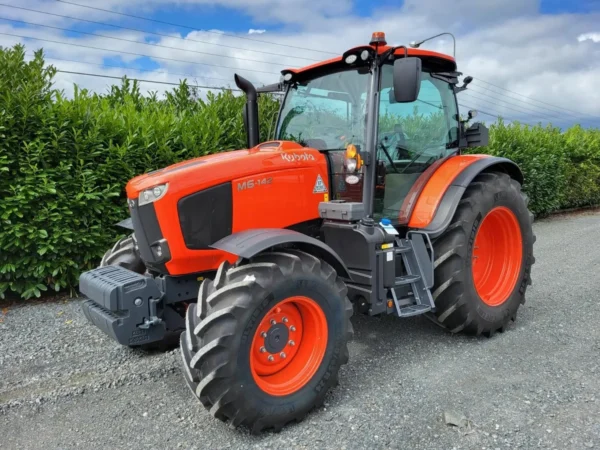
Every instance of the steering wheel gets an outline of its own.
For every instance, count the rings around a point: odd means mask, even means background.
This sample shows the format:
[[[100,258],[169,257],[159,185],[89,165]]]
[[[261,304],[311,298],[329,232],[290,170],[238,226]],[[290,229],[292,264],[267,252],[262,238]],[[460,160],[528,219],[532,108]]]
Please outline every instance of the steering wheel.
[[[394,162],[389,153],[387,148],[385,146],[381,140],[379,143],[379,145],[382,149],[384,152],[391,166],[394,170],[396,173],[400,173],[396,166],[395,166]]]

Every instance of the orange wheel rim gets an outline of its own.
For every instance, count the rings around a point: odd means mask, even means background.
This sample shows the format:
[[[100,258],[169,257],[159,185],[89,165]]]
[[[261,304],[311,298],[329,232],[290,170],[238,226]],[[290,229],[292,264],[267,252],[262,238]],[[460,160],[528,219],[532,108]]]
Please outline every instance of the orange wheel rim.
[[[285,299],[273,307],[260,322],[253,338],[250,353],[250,367],[254,381],[266,393],[276,396],[288,395],[298,391],[310,381],[320,366],[326,351],[328,339],[328,329],[326,317],[321,307],[312,299],[300,296]]]
[[[477,232],[474,243],[472,259],[472,272],[474,284],[478,295],[487,306],[499,306],[508,300],[517,283],[522,263],[522,236],[518,220],[514,213],[506,207],[496,207],[485,216]]]

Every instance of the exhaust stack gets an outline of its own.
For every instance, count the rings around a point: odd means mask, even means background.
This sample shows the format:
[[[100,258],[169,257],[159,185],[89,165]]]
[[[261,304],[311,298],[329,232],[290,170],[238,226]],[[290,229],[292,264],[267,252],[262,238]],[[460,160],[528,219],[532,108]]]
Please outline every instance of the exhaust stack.
[[[247,144],[249,149],[259,144],[259,130],[257,93],[256,89],[252,83],[239,75],[235,74],[234,79],[237,86],[240,89],[246,94],[247,100],[243,113],[244,117],[244,122],[247,134]]]

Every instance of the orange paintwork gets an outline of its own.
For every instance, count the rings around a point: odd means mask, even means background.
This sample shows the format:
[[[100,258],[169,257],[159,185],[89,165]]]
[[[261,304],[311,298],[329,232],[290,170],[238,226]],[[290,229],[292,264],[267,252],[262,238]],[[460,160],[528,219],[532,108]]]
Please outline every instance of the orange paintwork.
[[[265,172],[252,176],[235,179],[233,183],[233,233],[251,228],[267,227],[272,228],[283,228],[318,217],[318,204],[324,200],[324,195],[329,193],[327,166],[323,160],[323,164],[310,167],[294,168]],[[323,185],[327,187],[327,192],[312,193],[319,175],[322,179]],[[254,182],[254,188],[241,190],[237,188],[250,180]],[[259,184],[267,182],[270,184]]]
[[[290,395],[298,391],[308,383],[320,367],[327,348],[328,338],[328,328],[327,319],[323,310],[317,302],[310,298],[301,296],[287,298],[275,305],[263,318],[257,328],[252,341],[250,352],[250,367],[253,378],[258,387],[265,392],[274,396],[281,396]],[[271,323],[272,319],[278,324],[284,324],[288,329],[288,341],[283,343],[277,352],[271,353],[268,349],[263,332],[268,337],[269,333],[276,332]]]
[[[516,287],[521,269],[523,251],[521,230],[518,220],[513,211],[506,207],[502,206],[493,209],[486,215],[480,225],[475,237],[472,258],[472,270],[473,282],[480,298],[487,305],[492,307],[499,306],[506,302]]]
[[[414,228],[425,228],[430,224],[447,189],[456,178],[464,169],[478,160],[489,156],[487,155],[458,155],[446,160],[433,174],[423,189],[419,197],[408,222],[409,227]]]
[[[408,223],[418,199],[426,185],[437,169],[444,163],[446,159],[439,159],[432,163],[417,179],[409,191],[404,200],[401,208],[399,212],[399,225],[405,225]]]
[[[238,257],[216,250],[190,250],[185,245],[178,216],[177,203],[183,197],[216,185],[231,181],[233,192],[233,232],[259,227],[286,227],[302,221],[318,218],[318,203],[324,199],[324,193],[312,194],[319,173],[329,193],[326,157],[315,149],[303,147],[299,144],[287,141],[274,141],[261,144],[251,149],[240,150],[202,157],[176,164],[156,172],[139,176],[129,182],[126,189],[129,199],[136,199],[140,192],[161,184],[169,183],[166,195],[154,203],[157,216],[163,237],[167,240],[171,254],[171,260],[165,265],[172,276],[216,269],[223,260],[235,261]],[[238,183],[254,179],[254,187],[238,191]],[[259,184],[261,180],[271,178],[271,184]]]
[[[408,56],[438,58],[446,60],[455,64],[456,66],[456,62],[454,58],[448,55],[432,51],[419,49],[408,48]],[[294,68],[286,69],[282,72],[301,73],[326,65],[339,62],[342,60],[342,56],[338,56],[333,58],[300,68]],[[391,47],[387,45],[382,46],[377,46],[377,52],[380,54],[390,49]],[[399,49],[395,50],[394,55],[404,55],[404,47]]]

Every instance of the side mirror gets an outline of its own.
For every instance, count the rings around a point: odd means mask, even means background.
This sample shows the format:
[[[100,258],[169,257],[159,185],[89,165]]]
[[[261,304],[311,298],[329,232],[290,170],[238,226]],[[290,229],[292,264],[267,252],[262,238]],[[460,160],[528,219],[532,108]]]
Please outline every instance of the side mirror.
[[[416,101],[420,92],[422,63],[421,59],[416,57],[406,57],[394,60],[393,75],[393,88],[395,101],[401,103],[408,103]]]

